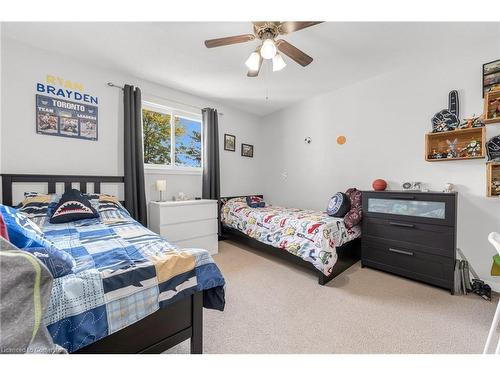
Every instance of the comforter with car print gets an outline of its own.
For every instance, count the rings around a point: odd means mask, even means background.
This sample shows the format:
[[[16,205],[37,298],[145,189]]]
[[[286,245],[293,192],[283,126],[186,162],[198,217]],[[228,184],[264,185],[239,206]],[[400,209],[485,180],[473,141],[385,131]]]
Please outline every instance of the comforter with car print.
[[[360,236],[361,232],[360,226],[355,226],[351,229],[347,229],[342,218],[331,217],[322,212],[292,208],[285,208],[274,206],[268,206],[261,208],[250,208],[244,198],[233,198],[224,203],[221,212],[222,221],[223,225],[236,229],[259,241],[277,248],[285,250],[311,263],[326,276],[330,275],[337,260],[336,248]]]

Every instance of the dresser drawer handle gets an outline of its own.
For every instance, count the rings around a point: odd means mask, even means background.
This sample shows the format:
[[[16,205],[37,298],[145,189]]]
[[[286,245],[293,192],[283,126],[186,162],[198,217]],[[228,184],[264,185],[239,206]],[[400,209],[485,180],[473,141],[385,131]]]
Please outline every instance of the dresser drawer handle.
[[[389,197],[388,198],[388,199],[401,200],[414,200],[415,198],[415,196],[413,195],[393,195]]]
[[[402,223],[396,222],[390,222],[389,224],[392,226],[402,227],[409,228],[415,228],[415,225],[413,224]]]
[[[414,255],[414,253],[409,251],[399,250],[400,249],[389,248],[389,251],[392,252],[405,255],[412,256]]]

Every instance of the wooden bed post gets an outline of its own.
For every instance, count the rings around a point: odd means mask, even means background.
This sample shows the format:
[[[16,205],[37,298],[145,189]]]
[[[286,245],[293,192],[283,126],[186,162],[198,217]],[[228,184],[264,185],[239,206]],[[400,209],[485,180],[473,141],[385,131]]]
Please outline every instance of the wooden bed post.
[[[203,293],[196,293],[192,295],[192,331],[190,343],[190,350],[191,354],[202,354],[203,348]]]
[[[319,272],[318,283],[323,286],[324,285],[333,279],[333,278],[331,275],[330,277],[323,274],[324,273]]]
[[[8,175],[2,175],[2,202],[4,205],[11,206],[12,204],[12,178]]]

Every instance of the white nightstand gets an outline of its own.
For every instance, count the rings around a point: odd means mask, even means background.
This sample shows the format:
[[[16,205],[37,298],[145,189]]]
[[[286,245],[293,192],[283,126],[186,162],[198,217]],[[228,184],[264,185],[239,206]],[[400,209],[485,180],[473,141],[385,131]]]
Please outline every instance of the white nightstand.
[[[170,242],[175,244],[182,248],[202,248],[207,250],[212,254],[218,253],[218,207],[217,200],[203,200],[154,202],[149,202],[149,228]]]

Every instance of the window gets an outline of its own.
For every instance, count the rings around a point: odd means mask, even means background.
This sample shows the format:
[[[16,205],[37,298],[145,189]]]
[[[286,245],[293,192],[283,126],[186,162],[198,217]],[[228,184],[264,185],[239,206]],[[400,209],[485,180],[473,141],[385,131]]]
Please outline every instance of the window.
[[[189,170],[195,171],[201,169],[202,161],[201,122],[201,116],[180,111],[150,103],[143,103],[143,131],[144,153],[144,162],[147,166],[154,167],[168,167],[168,169]]]

